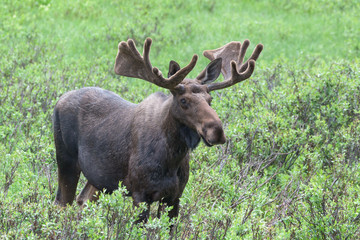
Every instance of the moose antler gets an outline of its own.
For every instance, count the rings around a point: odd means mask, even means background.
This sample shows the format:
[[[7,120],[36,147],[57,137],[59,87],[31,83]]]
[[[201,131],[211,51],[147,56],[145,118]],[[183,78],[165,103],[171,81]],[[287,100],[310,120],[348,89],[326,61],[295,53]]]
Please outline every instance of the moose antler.
[[[114,70],[115,69],[115,74],[131,77],[139,78],[155,84],[158,86],[168,89],[172,89],[182,81],[186,76],[194,67],[197,61],[198,57],[197,55],[194,55],[190,63],[186,66],[178,71],[173,75],[169,78],[164,78],[161,72],[158,68],[152,66],[150,62],[149,56],[150,48],[152,42],[151,38],[147,38],[144,44],[143,55],[142,57],[136,48],[134,41],[130,39],[126,42],[123,41],[119,43],[119,50],[115,62]]]
[[[244,63],[243,62],[246,51],[250,43],[249,40],[245,40],[241,46],[241,42],[231,42],[220,48],[213,50],[207,50],[203,52],[204,56],[211,60],[218,58],[222,58],[222,64],[221,73],[223,74],[225,81],[217,83],[213,83],[208,85],[208,90],[211,91],[226,88],[245,80],[251,76],[254,70],[255,66],[255,62],[263,49],[263,44],[258,44],[255,48],[250,58]]]

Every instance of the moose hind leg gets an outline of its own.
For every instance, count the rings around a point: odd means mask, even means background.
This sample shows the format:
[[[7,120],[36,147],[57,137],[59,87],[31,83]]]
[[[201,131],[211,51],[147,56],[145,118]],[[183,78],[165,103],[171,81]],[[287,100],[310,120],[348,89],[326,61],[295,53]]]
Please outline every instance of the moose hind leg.
[[[157,214],[157,218],[160,218],[162,213],[164,212],[166,205],[161,199],[159,202]]]
[[[82,207],[83,207],[88,200],[91,201],[97,201],[99,198],[99,190],[92,185],[88,182],[87,182],[85,186],[81,192],[76,199],[77,204]]]
[[[67,204],[71,205],[74,199],[78,182],[80,175],[80,170],[77,163],[77,157],[72,156],[65,151],[61,150],[61,146],[56,146],[56,155],[58,166],[58,187],[57,194],[55,200],[55,204],[62,206],[66,206]]]

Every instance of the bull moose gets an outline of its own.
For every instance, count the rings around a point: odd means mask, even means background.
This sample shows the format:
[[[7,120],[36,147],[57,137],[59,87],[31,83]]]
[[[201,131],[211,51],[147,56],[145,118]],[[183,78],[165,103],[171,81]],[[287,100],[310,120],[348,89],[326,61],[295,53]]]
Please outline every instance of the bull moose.
[[[177,217],[179,210],[179,201],[189,177],[189,152],[196,148],[201,138],[207,147],[225,143],[226,139],[221,121],[216,113],[211,107],[211,91],[227,88],[250,77],[254,71],[255,63],[263,48],[262,44],[257,45],[249,59],[243,63],[245,53],[250,43],[247,39],[242,44],[238,42],[231,42],[218,49],[204,51],[203,55],[211,60],[205,69],[194,79],[186,78],[197,62],[198,56],[194,55],[188,65],[182,68],[174,60],[169,63],[168,78],[164,78],[159,69],[151,66],[149,56],[152,40],[148,38],[144,42],[143,57],[138,51],[133,40],[120,41],[114,67],[116,74],[129,77],[139,78],[171,91],[169,96],[159,92],[152,94],[137,105],[126,101],[113,92],[94,87],[88,87],[68,92],[61,96],[54,109],[53,125],[58,171],[58,187],[55,204],[65,206],[73,202],[81,171],[87,179],[87,183],[77,198],[77,204],[82,205],[88,200],[97,200],[99,191],[110,193],[117,189],[120,181],[126,187],[136,206],[142,202],[146,202],[148,207],[140,216],[140,221],[147,221],[151,202],[159,201],[161,206],[174,206],[169,212],[169,217]],[[225,81],[213,83],[222,72]]]

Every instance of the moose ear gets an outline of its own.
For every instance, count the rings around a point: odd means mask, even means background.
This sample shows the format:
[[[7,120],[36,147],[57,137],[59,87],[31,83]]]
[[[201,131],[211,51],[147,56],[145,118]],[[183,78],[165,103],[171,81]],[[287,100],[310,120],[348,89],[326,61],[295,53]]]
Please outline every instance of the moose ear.
[[[219,76],[221,72],[222,62],[222,58],[217,58],[209,63],[207,66],[196,78],[201,84],[208,84],[216,80]]]
[[[172,60],[171,62],[170,60],[169,67],[168,78],[169,78],[173,75],[178,71],[180,70],[180,65],[176,62]]]

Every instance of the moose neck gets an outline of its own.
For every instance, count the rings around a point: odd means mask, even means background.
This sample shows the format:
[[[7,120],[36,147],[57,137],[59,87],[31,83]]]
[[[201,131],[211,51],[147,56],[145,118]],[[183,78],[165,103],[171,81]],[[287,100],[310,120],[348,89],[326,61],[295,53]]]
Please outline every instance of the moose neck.
[[[196,148],[200,141],[200,137],[196,131],[190,128],[181,122],[173,116],[171,109],[173,106],[173,97],[169,97],[164,105],[163,113],[164,113],[163,117],[162,126],[166,135],[169,139],[168,140],[177,148],[184,148],[188,153],[188,151]]]

